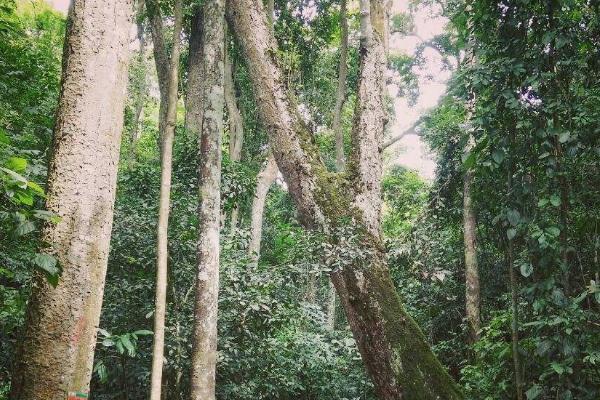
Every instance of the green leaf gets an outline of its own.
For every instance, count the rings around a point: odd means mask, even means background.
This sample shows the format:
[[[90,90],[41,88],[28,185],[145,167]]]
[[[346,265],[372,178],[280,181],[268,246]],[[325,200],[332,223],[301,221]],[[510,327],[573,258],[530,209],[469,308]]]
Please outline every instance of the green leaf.
[[[45,196],[45,193],[42,187],[41,187],[37,184],[35,182],[29,181],[28,180],[27,185],[30,188],[39,195],[41,196]]]
[[[520,213],[516,210],[509,210],[507,213],[507,218],[509,222],[512,226],[517,226],[521,219]]]
[[[11,143],[10,142],[10,140],[6,133],[3,129],[0,129],[0,143],[7,144]]]
[[[559,137],[558,138],[560,143],[564,143],[568,141],[570,138],[570,133],[567,131],[560,133]]]
[[[560,229],[558,227],[554,226],[547,228],[547,232],[553,236],[556,237],[560,234]]]
[[[537,384],[534,384],[533,386],[529,388],[526,392],[527,400],[532,400],[537,399],[542,392],[542,388]]]
[[[5,164],[6,168],[10,169],[17,172],[22,172],[26,169],[27,165],[27,160],[23,158],[17,157],[10,157]]]
[[[517,230],[513,228],[509,228],[506,233],[509,240],[511,240],[516,236],[517,232]]]
[[[153,331],[147,330],[138,330],[134,332],[133,333],[139,336],[148,335],[153,335]]]
[[[19,224],[15,230],[15,234],[18,236],[22,236],[27,234],[35,230],[35,224],[31,221],[27,220]]]
[[[553,194],[550,199],[551,204],[556,207],[560,206],[561,202],[559,195]]]
[[[127,350],[130,357],[135,355],[135,348],[129,337],[128,333],[120,337],[121,342]]]
[[[54,288],[58,284],[58,280],[60,272],[56,258],[47,254],[37,253],[34,259],[34,263],[37,267],[46,272],[48,281]]]
[[[533,265],[532,267],[531,263],[524,263],[520,265],[520,271],[523,277],[528,277],[532,274],[533,270]]]
[[[498,164],[501,164],[504,159],[504,154],[503,150],[499,149],[497,149],[492,152],[492,157],[494,161]]]
[[[552,362],[550,366],[557,374],[561,375],[566,371],[563,365],[560,364],[556,362]]]

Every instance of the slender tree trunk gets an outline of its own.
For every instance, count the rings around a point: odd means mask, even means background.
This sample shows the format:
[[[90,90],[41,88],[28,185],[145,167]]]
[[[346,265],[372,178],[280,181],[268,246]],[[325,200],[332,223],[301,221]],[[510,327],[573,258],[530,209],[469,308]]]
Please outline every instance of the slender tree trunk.
[[[345,161],[344,148],[344,137],[341,118],[343,108],[346,98],[346,81],[347,77],[348,29],[346,10],[346,0],[341,0],[340,19],[341,38],[340,49],[340,56],[338,74],[338,85],[336,101],[333,120],[333,129],[335,137],[336,151],[336,169],[341,172],[344,168]]]
[[[519,332],[518,297],[518,285],[516,275],[514,269],[514,243],[512,239],[509,239],[507,245],[507,264],[509,275],[509,286],[511,294],[511,338],[513,365],[515,380],[515,391],[517,400],[523,400],[523,392],[522,369],[519,352]],[[507,192],[510,196],[512,192],[513,169],[512,158],[509,158],[507,185]],[[512,145],[513,139],[512,132],[509,137]]]
[[[62,87],[54,132],[53,151],[49,168],[46,208],[61,218],[57,224],[49,223],[42,228],[42,240],[50,246],[47,251],[58,259],[62,271],[57,287],[51,286],[42,274],[35,274],[21,345],[17,355],[12,381],[10,398],[14,400],[65,400],[69,391],[88,393],[106,272],[112,223],[127,77],[132,7],[132,2],[127,0],[76,0],[70,5],[63,59]]]
[[[514,271],[513,252],[513,246],[512,241],[509,241],[508,246],[508,260],[509,280],[511,296],[511,311],[512,315],[511,322],[511,331],[512,353],[515,382],[515,389],[517,400],[523,400],[523,394],[522,371],[520,357],[518,349],[519,345],[519,336],[518,331],[519,327],[518,312],[518,296],[516,275]]]
[[[463,179],[463,226],[464,244],[465,266],[466,306],[466,316],[469,329],[469,338],[472,344],[479,340],[480,320],[480,288],[479,273],[477,255],[476,230],[476,217],[471,195],[474,174],[472,170],[470,169],[465,172]]]
[[[160,16],[157,5],[152,1],[147,2],[150,17],[155,50],[155,60],[159,74],[159,80],[167,80],[158,83],[161,93],[160,115],[161,161],[161,172],[159,202],[159,210],[157,232],[157,271],[154,322],[154,334],[150,400],[161,400],[162,378],[164,359],[164,346],[168,261],[168,229],[172,167],[172,151],[175,132],[178,95],[178,80],[182,22],[182,0],[176,0],[174,11],[174,24],[173,43],[169,61],[164,53],[156,54],[164,49],[164,34],[161,23],[159,25]]]
[[[131,135],[129,158],[133,161],[137,158],[137,143],[139,139],[143,117],[143,111],[144,103],[147,87],[145,78],[142,87],[138,87],[139,93],[135,93],[134,115],[133,128]],[[136,62],[140,64],[144,72],[146,71],[146,51],[144,29],[144,20],[143,15],[145,4],[145,0],[138,0],[137,3],[136,17],[137,21],[137,36],[139,43],[139,50]]]
[[[472,188],[474,177],[474,172],[472,168],[466,168],[463,177],[463,231],[465,266],[465,300],[466,316],[468,327],[469,342],[474,343],[479,340],[480,320],[480,306],[481,302],[480,295],[480,284],[477,251],[477,221],[472,199]],[[475,48],[475,39],[469,35],[467,49],[465,57],[465,62],[468,66],[472,66],[476,63]],[[476,97],[474,92],[470,89],[467,101],[467,122],[471,123],[476,103]],[[465,150],[465,155],[469,155],[475,144],[475,137],[469,132],[468,140]],[[470,14],[472,11],[472,6],[470,2],[467,6]],[[467,23],[470,27],[473,25],[470,17]],[[462,67],[457,62],[459,70]]]
[[[257,184],[252,205],[250,227],[251,229],[248,253],[254,263],[258,262],[260,255],[264,210],[268,191],[275,180],[279,172],[276,161],[270,151],[266,164],[259,173],[257,179]]]
[[[233,75],[233,68],[230,54],[227,51],[227,45],[225,49],[226,54],[225,58],[224,75],[225,79],[224,84],[225,101],[227,108],[229,123],[229,157],[232,162],[239,162],[241,159],[241,154],[244,134],[243,129],[243,120],[237,104],[237,97],[235,93],[235,89]],[[232,210],[230,224],[231,232],[234,233],[238,223],[239,215],[239,207],[236,203]]]
[[[202,44],[202,83],[200,87],[200,119],[198,123],[201,128],[200,134],[199,169],[199,182],[200,186],[198,260],[196,284],[194,322],[191,362],[191,388],[190,399],[195,400],[214,400],[217,353],[217,321],[219,280],[220,194],[221,166],[221,138],[223,130],[224,96],[224,66],[225,22],[224,18],[225,0],[214,0],[204,4],[202,38],[195,37],[191,40],[201,40]]]
[[[264,211],[267,196],[270,188],[279,174],[279,170],[275,159],[271,151],[269,150],[266,163],[258,174],[256,190],[254,194],[251,212],[251,220],[250,224],[251,230],[248,252],[253,264],[257,264],[260,257]],[[274,38],[274,0],[266,0],[265,5],[266,10],[267,26]]]
[[[385,62],[382,38],[383,26],[380,20],[371,25],[370,4],[361,0],[361,67],[354,127],[352,138],[353,149],[348,167],[351,172],[345,176],[329,173],[320,158],[318,146],[298,113],[298,109],[288,92],[281,72],[273,55],[277,53],[277,47],[261,2],[254,0],[236,0],[229,3],[228,14],[246,57],[260,118],[270,135],[271,148],[298,209],[301,223],[310,228],[326,228],[332,244],[337,246],[336,233],[341,226],[347,230],[350,219],[357,236],[353,247],[359,249],[360,257],[346,260],[346,267],[333,271],[332,278],[343,305],[363,360],[380,399],[462,399],[461,392],[435,357],[417,325],[402,307],[387,268],[380,231],[380,184],[382,164],[381,151],[384,124],[383,85]],[[380,7],[379,0],[373,0],[373,8]],[[339,248],[340,258],[349,252]]]
[[[340,17],[341,40],[340,45],[340,56],[338,72],[338,86],[333,121],[333,129],[335,138],[336,160],[336,168],[338,172],[343,172],[345,165],[344,142],[344,135],[341,118],[343,109],[346,99],[347,61],[348,47],[348,30],[346,4],[346,0],[341,0]],[[330,280],[328,290],[327,315],[327,329],[331,331],[335,329],[335,320],[336,298],[335,288],[332,281]]]

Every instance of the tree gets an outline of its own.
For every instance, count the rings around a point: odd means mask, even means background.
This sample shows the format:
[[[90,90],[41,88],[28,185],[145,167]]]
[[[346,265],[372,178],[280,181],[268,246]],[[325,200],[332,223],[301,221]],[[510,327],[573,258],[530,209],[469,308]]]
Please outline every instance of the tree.
[[[194,400],[214,400],[217,356],[217,323],[220,253],[220,228],[221,138],[223,130],[224,94],[225,28],[225,0],[211,0],[203,6],[201,23],[203,28],[193,30],[194,35],[190,40],[197,41],[201,40],[201,46],[194,46],[195,51],[201,50],[200,56],[193,55],[194,60],[201,60],[201,77],[193,82],[201,82],[199,87],[189,87],[191,96],[199,95],[199,110],[189,117],[198,119],[193,124],[200,129],[195,133],[200,136],[199,163],[199,177],[200,191],[199,218],[200,222],[197,255],[196,286],[191,361],[191,389],[190,398]],[[200,22],[200,18],[196,17],[195,22]],[[202,35],[198,36],[200,30]]]
[[[133,5],[127,0],[89,1],[75,0],[70,8],[63,64],[63,82],[54,134],[53,153],[49,168],[46,208],[60,218],[59,222],[46,224],[41,235],[47,246],[45,259],[50,260],[55,257],[62,271],[56,286],[51,285],[43,274],[36,274],[29,305],[23,337],[12,380],[10,399],[64,399],[70,391],[88,393],[107,264],[112,221],[128,65],[130,20]],[[110,77],[109,82],[97,77]]]
[[[154,319],[154,338],[153,359],[150,396],[152,400],[159,400],[161,396],[162,372],[164,361],[164,340],[168,263],[168,227],[169,219],[173,145],[177,113],[178,91],[179,65],[183,11],[183,0],[176,0],[174,7],[173,43],[169,59],[164,40],[164,28],[157,0],[147,0],[146,5],[149,16],[153,42],[155,62],[159,80],[160,100],[159,121],[161,170],[158,223],[157,228],[157,250],[156,289]]]
[[[353,236],[353,257],[344,260],[345,249],[339,249],[338,265],[331,275],[345,310],[364,362],[381,399],[420,398],[462,398],[460,392],[433,354],[418,327],[403,308],[389,276],[380,235],[380,182],[382,163],[380,150],[384,127],[383,84],[385,63],[383,40],[384,24],[382,18],[371,18],[371,10],[375,16],[383,16],[383,3],[361,1],[361,68],[354,126],[352,134],[353,147],[347,174],[342,175],[330,174],[322,163],[314,140],[298,113],[296,105],[288,92],[274,56],[277,52],[274,37],[268,26],[261,2],[247,0],[231,2],[228,15],[248,61],[249,70],[262,123],[270,131],[270,140],[274,156],[285,178],[300,215],[301,221],[307,228],[327,228],[332,245],[339,240],[343,230],[351,229]]]

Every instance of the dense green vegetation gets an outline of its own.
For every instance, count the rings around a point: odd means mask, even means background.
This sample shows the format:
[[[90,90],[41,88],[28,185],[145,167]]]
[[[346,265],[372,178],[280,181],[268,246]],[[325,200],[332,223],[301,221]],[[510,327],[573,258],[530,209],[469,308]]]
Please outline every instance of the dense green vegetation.
[[[430,41],[447,59],[461,58],[473,42],[474,63],[457,62],[446,94],[435,108],[421,119],[418,130],[436,156],[436,179],[427,182],[415,172],[396,165],[386,170],[382,180],[384,205],[383,230],[392,277],[404,303],[440,359],[470,399],[514,399],[521,389],[526,399],[598,399],[600,395],[600,13],[597,1],[444,1],[442,14],[449,20],[445,33]],[[260,259],[257,265],[248,257],[249,215],[257,175],[267,154],[267,133],[259,122],[246,67],[236,42],[227,43],[234,60],[234,80],[245,131],[242,161],[230,161],[226,137],[223,149],[221,264],[218,337],[217,397],[221,399],[376,399],[342,309],[338,303],[335,331],[327,329],[328,274],[337,255],[319,234],[302,229],[284,183],[272,185],[266,207]],[[60,267],[52,257],[40,254],[39,226],[56,218],[43,210],[46,172],[59,89],[65,18],[40,1],[20,2],[0,0],[0,327],[0,400],[8,396],[12,364],[34,271],[43,271],[54,285],[60,281]],[[152,353],[152,330],[160,160],[158,145],[158,101],[140,81],[154,79],[149,53],[132,60],[109,263],[91,392],[94,399],[146,399]],[[175,144],[171,208],[164,387],[168,400],[188,397],[198,218],[196,139],[186,134],[181,106]],[[330,128],[335,99],[340,30],[338,2],[326,0],[309,7],[305,1],[278,1],[275,31],[289,85],[303,106],[325,162],[333,171],[334,143]],[[470,343],[465,316],[463,217],[463,179],[466,169],[474,171],[473,196],[476,212],[482,327],[479,341]],[[425,61],[418,55],[390,57],[403,95],[418,96],[412,71]],[[358,54],[352,40],[349,60],[348,97],[342,117],[348,147],[358,71]],[[141,97],[145,106],[138,141],[130,140],[135,127],[135,104]],[[236,206],[240,208],[241,225],[230,228],[228,216]],[[349,18],[352,32],[357,33],[358,15],[354,9]],[[519,390],[515,381],[515,361],[523,385]],[[414,2],[413,10],[433,5],[428,2]],[[515,334],[519,335],[517,358],[512,349]],[[303,7],[314,8],[314,14],[302,13]],[[400,24],[411,15],[394,18]],[[182,58],[184,83],[186,57]]]

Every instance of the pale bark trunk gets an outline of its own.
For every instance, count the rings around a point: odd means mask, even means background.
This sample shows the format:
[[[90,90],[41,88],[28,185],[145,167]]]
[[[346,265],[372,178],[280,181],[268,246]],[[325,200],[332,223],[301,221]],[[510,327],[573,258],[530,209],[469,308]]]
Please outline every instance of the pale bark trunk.
[[[164,47],[164,38],[157,5],[153,3],[149,9],[151,20],[152,36],[154,41],[156,66],[159,73],[159,87],[161,92],[160,129],[161,146],[160,150],[161,158],[161,169],[158,224],[157,229],[157,270],[154,321],[154,335],[151,379],[150,400],[161,400],[162,378],[164,359],[164,345],[167,281],[168,267],[168,229],[172,167],[172,153],[176,122],[176,116],[178,97],[178,83],[179,61],[181,42],[182,16],[182,0],[177,0],[174,9],[174,24],[173,43],[169,61],[164,53],[158,54]]]
[[[75,0],[70,7],[63,59],[62,88],[54,133],[53,152],[49,168],[46,208],[61,218],[58,223],[45,225],[42,230],[42,240],[50,246],[48,251],[56,257],[62,270],[58,285],[53,288],[40,273],[35,276],[21,346],[17,356],[11,387],[10,398],[14,400],[64,400],[69,391],[88,392],[105,280],[112,223],[127,77],[132,8],[132,2],[127,0]]]
[[[218,307],[220,236],[220,191],[221,169],[221,138],[223,130],[224,98],[224,66],[225,22],[224,18],[225,0],[214,0],[204,4],[202,38],[195,37],[191,40],[201,40],[202,59],[200,94],[200,108],[198,125],[200,126],[199,177],[200,186],[198,260],[196,279],[195,303],[191,361],[191,386],[190,399],[195,400],[214,400],[217,353],[217,315]]]
[[[233,75],[233,68],[231,58],[227,51],[225,47],[226,57],[225,55],[224,78],[225,103],[227,107],[229,123],[229,157],[232,162],[240,162],[244,135],[243,128],[243,120],[237,104],[237,97],[235,93],[235,89]],[[238,223],[239,213],[239,206],[235,204],[231,213],[230,226],[232,234],[234,233]]]
[[[307,227],[323,228],[327,223],[334,244],[336,227],[347,227],[348,221],[353,221],[358,235],[357,244],[364,256],[350,260],[347,266],[332,273],[332,278],[344,307],[362,357],[380,399],[462,399],[459,389],[436,359],[419,328],[403,308],[388,271],[379,230],[380,208],[381,146],[384,122],[383,99],[384,51],[382,41],[383,24],[378,22],[375,31],[371,28],[369,6],[363,2],[361,9],[363,33],[360,82],[353,135],[354,150],[348,167],[351,172],[347,177],[329,173],[320,159],[318,146],[299,115],[293,98],[289,95],[275,57],[277,53],[275,39],[269,29],[261,0],[236,0],[229,3],[229,17],[245,54],[261,121],[269,133],[273,153],[298,209],[300,220]]]
[[[275,181],[279,173],[279,169],[271,151],[269,150],[266,163],[257,176],[257,185],[253,200],[251,211],[251,218],[250,225],[251,229],[248,253],[254,265],[258,263],[260,256],[264,210],[268,193],[271,186]],[[274,39],[274,0],[267,0],[265,4],[268,28]]]
[[[465,172],[463,186],[463,225],[464,245],[465,267],[466,305],[466,315],[468,326],[469,339],[473,343],[479,340],[480,320],[480,286],[477,253],[476,234],[476,216],[472,201],[472,197],[473,171],[469,169]]]
[[[477,253],[477,221],[472,199],[472,188],[474,177],[474,172],[472,168],[467,168],[463,177],[463,231],[465,266],[465,300],[466,316],[468,327],[469,340],[473,343],[479,340],[479,333],[481,321],[480,312],[480,283]],[[471,35],[468,39],[468,45],[466,53],[465,62],[468,66],[472,66],[476,63],[474,38]],[[467,122],[471,122],[475,108],[476,102],[475,93],[470,89],[467,104]],[[465,155],[469,155],[475,145],[475,137],[469,132],[468,141],[465,150]],[[472,23],[470,17],[468,21],[468,26],[471,27]],[[472,5],[468,3],[467,8],[471,11]]]
[[[258,262],[260,255],[264,211],[267,195],[271,186],[277,177],[279,172],[276,161],[271,152],[270,152],[265,165],[258,174],[257,180],[257,184],[252,205],[250,226],[251,230],[250,236],[250,240],[248,248],[248,253],[254,264]]]

